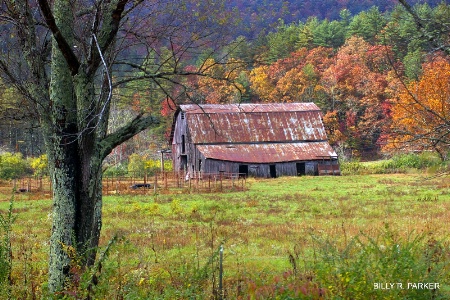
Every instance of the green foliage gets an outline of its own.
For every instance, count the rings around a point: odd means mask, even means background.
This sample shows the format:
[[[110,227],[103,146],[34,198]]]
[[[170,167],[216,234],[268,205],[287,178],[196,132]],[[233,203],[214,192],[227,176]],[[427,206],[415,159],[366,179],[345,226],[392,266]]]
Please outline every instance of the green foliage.
[[[10,200],[9,206],[6,214],[0,214],[0,297],[4,296],[10,298],[11,288],[12,258],[13,260],[12,251],[11,239],[12,233],[12,226],[16,219],[18,215],[13,214],[13,209],[14,197],[12,196]]]
[[[0,155],[0,179],[7,179],[5,180],[16,179],[25,176],[26,174],[30,174],[30,168],[28,162],[24,159],[20,153],[13,154],[8,152]]]
[[[421,169],[438,165],[442,163],[440,159],[436,156],[431,153],[424,152],[419,154],[402,154],[396,155],[390,160],[386,164],[386,168],[404,170],[408,168]]]
[[[315,46],[321,46],[328,47],[337,48],[343,45],[345,40],[345,36],[346,34],[345,29],[341,22],[337,21],[333,21],[329,22],[328,20],[324,20],[316,27],[313,30],[314,39],[313,40]]]
[[[438,156],[433,153],[428,152],[424,152],[419,154],[398,154],[389,159],[371,162],[347,161],[341,161],[340,164],[341,171],[343,175],[368,174],[376,174],[399,173],[406,173],[413,169],[422,170],[429,168],[434,170],[445,167],[446,162],[442,162]]]
[[[386,21],[384,17],[380,12],[377,7],[373,7],[369,10],[361,13],[354,17],[349,25],[348,32],[348,36],[359,36],[363,38],[368,42],[375,43],[378,36],[386,24]]]
[[[137,176],[152,175],[156,172],[161,170],[161,161],[157,159],[146,159],[145,156],[141,156],[137,154],[133,154],[129,156],[128,171],[130,175]],[[164,163],[164,171],[171,171],[173,170],[171,161],[165,160]]]
[[[145,162],[142,156],[141,156],[137,154],[132,154],[129,156],[128,171],[128,172],[133,174],[133,176],[144,176],[145,174]]]
[[[48,164],[48,159],[46,154],[44,154],[36,158],[31,159],[30,164],[31,167],[34,171],[34,175],[39,176],[45,176],[49,175]]]
[[[412,52],[408,52],[408,54],[404,57],[403,61],[405,68],[405,75],[406,75],[408,79],[414,80],[418,80],[422,72],[422,60],[423,54],[420,50],[416,50]]]
[[[287,25],[281,20],[276,32],[270,33],[267,35],[268,53],[269,58],[271,61],[275,61],[278,59],[286,57],[292,52],[296,51],[296,45],[299,40],[299,27],[294,24]]]
[[[110,166],[106,166],[106,170],[104,172],[104,176],[123,176],[127,174],[128,172],[127,165],[125,164],[118,164],[116,165]]]
[[[337,245],[335,241],[317,236],[313,234],[311,238],[315,241],[317,258],[314,268],[318,281],[326,288],[328,296],[333,299],[445,299],[440,290],[441,286],[436,289],[422,289],[417,287],[417,283],[436,283],[442,285],[442,283],[449,279],[449,258],[445,255],[448,249],[432,237],[425,234],[411,234],[405,238],[393,230],[386,224],[384,229],[378,235],[374,237],[361,233],[353,238],[346,244],[342,246]],[[386,284],[392,284],[387,290]],[[415,289],[412,284],[416,284]]]

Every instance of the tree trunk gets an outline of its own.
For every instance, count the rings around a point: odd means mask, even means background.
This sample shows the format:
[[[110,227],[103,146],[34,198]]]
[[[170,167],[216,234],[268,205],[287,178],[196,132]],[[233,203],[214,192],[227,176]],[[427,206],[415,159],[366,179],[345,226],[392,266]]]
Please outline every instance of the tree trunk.
[[[68,66],[67,61],[54,41],[52,52],[52,75],[50,85],[50,98],[52,105],[51,117],[43,121],[46,134],[46,144],[53,189],[53,221],[50,245],[49,288],[53,293],[64,288],[65,280],[72,276],[72,265],[75,261],[83,267],[90,265],[94,262],[101,229],[102,182],[101,163],[103,158],[97,142],[104,137],[106,128],[93,126],[96,118],[94,92],[94,79],[86,74],[81,68],[76,75]],[[55,21],[70,45],[73,39],[73,35],[71,31],[73,24],[71,8],[66,1],[55,1],[53,6]]]
[[[77,179],[80,175],[79,165],[80,161],[77,149],[76,136],[78,131],[76,123],[76,104],[73,100],[73,85],[71,75],[65,59],[57,47],[54,40],[52,51],[52,73],[50,85],[51,114],[43,125],[46,136],[46,145],[53,191],[52,231],[50,245],[49,280],[49,291],[57,291],[63,288],[65,279],[70,272],[71,259],[69,252],[73,247],[76,219],[77,206],[80,198]],[[73,38],[70,28],[73,20],[66,17],[70,15],[70,9],[59,1],[54,2],[54,14],[57,22],[66,18],[66,27],[63,21],[59,23],[61,31],[70,42]]]

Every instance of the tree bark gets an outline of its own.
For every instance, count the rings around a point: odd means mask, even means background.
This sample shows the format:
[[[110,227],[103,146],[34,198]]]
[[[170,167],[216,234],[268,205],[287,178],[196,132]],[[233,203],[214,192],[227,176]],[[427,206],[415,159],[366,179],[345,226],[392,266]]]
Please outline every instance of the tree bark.
[[[18,1],[6,0],[0,6],[3,18],[0,27],[5,32],[11,32],[3,41],[10,53],[0,52],[0,75],[6,78],[28,102],[37,113],[44,138],[53,190],[52,225],[49,262],[49,279],[48,286],[51,293],[63,290],[73,271],[73,262],[85,267],[94,264],[97,251],[102,223],[102,162],[114,148],[144,130],[159,125],[159,118],[143,113],[112,133],[108,133],[108,120],[113,88],[132,80],[153,79],[162,92],[151,96],[155,101],[170,94],[161,82],[167,82],[170,86],[183,84],[176,78],[180,76],[202,75],[202,71],[185,73],[177,68],[182,56],[190,57],[193,46],[202,47],[217,34],[215,27],[210,33],[204,26],[191,26],[196,20],[187,18],[186,22],[165,24],[165,18],[149,20],[141,13],[147,10],[152,11],[154,3],[140,0],[77,1],[57,0]],[[140,65],[130,61],[128,65],[133,71],[132,76],[122,75],[113,83],[111,73],[115,66],[121,66],[127,61],[130,50],[147,49],[148,53],[142,56],[154,55],[154,47],[159,47],[168,42],[180,45],[183,49],[173,48],[174,53],[170,58],[155,62],[160,65],[155,69],[168,71],[155,73],[148,71],[142,77]],[[175,16],[182,11],[178,9],[176,1],[172,3],[157,0],[154,12]],[[148,22],[150,28],[153,21],[159,27],[154,31],[142,32],[141,22]],[[131,18],[139,18],[131,23],[123,19],[126,14]],[[170,69],[166,66],[171,59],[177,62]],[[138,7],[143,10],[134,15],[130,13]],[[195,30],[191,34],[195,39],[185,35],[190,29]],[[128,45],[129,38],[134,39],[135,46]],[[180,41],[175,42],[171,39],[175,34]],[[120,28],[127,28],[124,32],[118,33]],[[36,7],[36,2],[40,10],[40,15]]]

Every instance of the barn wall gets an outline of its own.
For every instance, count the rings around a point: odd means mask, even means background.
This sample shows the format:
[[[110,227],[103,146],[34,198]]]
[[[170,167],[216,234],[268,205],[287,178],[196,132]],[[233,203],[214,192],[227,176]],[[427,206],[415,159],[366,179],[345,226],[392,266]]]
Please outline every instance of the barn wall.
[[[194,170],[195,155],[194,152],[195,148],[191,141],[191,136],[188,128],[186,122],[186,117],[184,113],[180,112],[177,117],[175,126],[174,131],[172,143],[172,153],[174,169],[178,171],[183,170],[190,172]]]
[[[288,162],[268,164],[249,164],[216,160],[210,159],[206,159],[202,158],[202,165],[201,172],[206,173],[217,173],[221,172],[230,173],[238,173],[240,165],[248,165],[248,175],[252,177],[256,177],[271,178],[270,165],[275,165],[276,175],[277,177],[282,176],[297,176],[297,163],[305,163],[305,175],[317,175],[318,170],[317,169],[318,163],[321,161],[304,161]]]
[[[290,156],[287,160],[298,159],[306,159],[302,161],[297,161],[273,163],[254,163],[248,164],[215,159],[207,159],[197,148],[193,143],[193,139],[196,135],[199,140],[199,145],[212,145],[218,141],[215,133],[214,140],[204,138],[205,134],[195,126],[190,128],[187,125],[188,113],[180,111],[176,116],[175,124],[173,128],[172,153],[174,169],[178,171],[184,170],[193,176],[198,172],[209,173],[217,173],[221,172],[230,173],[238,173],[242,165],[247,166],[249,176],[270,178],[275,174],[277,176],[297,176],[301,169],[303,174],[314,175],[318,174],[318,164],[324,162],[321,160],[305,160],[311,158],[316,158],[316,155],[322,155],[316,153],[317,149],[313,148],[306,157],[295,157]],[[278,114],[287,114],[283,111],[281,112],[270,112],[270,114],[278,124],[287,118],[282,118],[279,120],[274,117]],[[307,128],[318,128],[323,125],[315,124]],[[217,114],[217,120],[222,120],[223,114]],[[224,157],[209,155],[213,157],[224,159]],[[285,136],[290,130],[283,130]],[[285,124],[285,128],[289,129],[289,124]],[[275,136],[284,136],[281,132]],[[220,125],[224,126],[229,123],[225,122],[224,124],[220,123]],[[202,152],[209,156],[205,149]],[[313,113],[310,112],[304,116],[308,116]],[[253,118],[260,119],[255,117],[253,112]],[[207,124],[210,124],[209,118]],[[300,168],[298,164],[302,164]],[[220,142],[225,143],[225,140]]]

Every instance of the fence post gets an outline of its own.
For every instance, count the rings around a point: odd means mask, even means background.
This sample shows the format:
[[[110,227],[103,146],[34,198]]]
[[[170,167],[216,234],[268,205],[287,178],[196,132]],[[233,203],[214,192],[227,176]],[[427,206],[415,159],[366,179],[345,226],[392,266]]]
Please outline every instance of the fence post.
[[[163,172],[164,179],[164,183],[165,189],[168,189],[168,183],[167,172]]]
[[[219,300],[223,300],[223,245],[220,246],[219,255]]]

